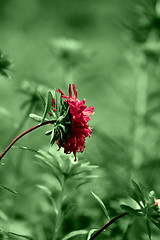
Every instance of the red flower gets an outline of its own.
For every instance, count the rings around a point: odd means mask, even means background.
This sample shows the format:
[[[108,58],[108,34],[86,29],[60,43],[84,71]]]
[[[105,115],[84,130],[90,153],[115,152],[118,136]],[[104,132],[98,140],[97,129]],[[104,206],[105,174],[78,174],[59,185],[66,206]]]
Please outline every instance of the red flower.
[[[85,104],[85,99],[81,101],[77,98],[77,92],[75,88],[75,86],[73,83],[73,88],[74,94],[72,98],[72,96],[71,83],[69,86],[69,96],[66,96],[60,89],[56,90],[61,93],[61,97],[66,99],[65,102],[67,102],[69,106],[70,110],[71,118],[71,128],[70,135],[66,137],[65,143],[63,147],[64,147],[64,152],[67,154],[73,152],[76,162],[76,153],[79,152],[83,152],[85,147],[85,141],[86,137],[91,136],[91,129],[88,124],[88,122],[90,119],[90,115],[94,114],[93,113],[94,108],[93,106],[87,107]],[[58,146],[61,147],[60,143],[61,142],[57,141]]]

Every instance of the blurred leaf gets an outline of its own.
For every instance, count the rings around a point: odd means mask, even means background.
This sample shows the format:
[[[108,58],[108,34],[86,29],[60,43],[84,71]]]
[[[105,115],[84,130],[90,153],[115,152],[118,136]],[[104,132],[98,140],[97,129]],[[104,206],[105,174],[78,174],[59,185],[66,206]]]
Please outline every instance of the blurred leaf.
[[[35,186],[42,190],[46,193],[47,193],[47,194],[50,198],[52,194],[51,191],[45,186],[41,185],[37,185]]]
[[[4,221],[8,221],[9,220],[7,215],[2,211],[0,209],[0,219]]]
[[[91,191],[91,192],[94,197],[98,202],[103,210],[108,220],[109,222],[110,220],[110,218],[107,210],[103,202],[100,198],[101,197],[98,197],[95,193]]]
[[[149,240],[151,240],[151,231],[150,226],[148,220],[146,220],[147,228]]]
[[[145,201],[143,193],[141,190],[141,189],[137,183],[133,180],[132,179],[132,184],[135,189],[135,192],[138,197],[140,201],[142,201],[145,206]]]
[[[160,229],[160,223],[153,220],[152,221],[157,228]]]
[[[0,185],[0,189],[1,188],[15,194],[17,194],[17,192],[11,188],[3,185]]]
[[[8,59],[6,55],[4,55],[0,50],[0,73],[2,76],[9,77],[7,71],[8,71],[11,64],[11,63]]]
[[[40,150],[35,156],[41,160],[42,161],[38,162],[37,161],[34,163],[42,165],[43,163],[43,166],[47,166],[50,171],[55,177],[58,181],[61,187],[62,187],[62,184],[60,171],[59,166],[55,164],[55,163],[52,159],[52,158],[50,159],[47,153],[47,152],[42,151]]]
[[[26,235],[19,234],[12,232],[8,232],[9,236],[10,234],[21,238],[22,238],[30,240],[35,240],[31,237]]]
[[[144,216],[141,214],[136,210],[127,205],[122,204],[121,207],[124,211],[132,215],[139,216]]]
[[[43,185],[36,185],[36,187],[37,187],[43,191],[47,196],[49,200],[54,208],[55,213],[58,214],[58,210],[56,204],[56,203],[53,197],[52,198],[52,193],[49,188]]]
[[[28,117],[30,117],[36,121],[41,122],[42,122],[43,117],[42,119],[42,117],[32,113],[28,115],[30,116]],[[49,120],[45,118],[44,121],[48,121]]]
[[[66,235],[62,240],[67,240],[71,238],[79,235],[83,235],[88,233],[88,231],[86,230],[76,230],[78,231],[74,231]]]
[[[87,240],[89,240],[94,232],[98,231],[98,229],[91,229],[88,234]]]
[[[127,228],[123,236],[122,240],[128,240],[129,239],[128,236],[130,230],[132,226],[132,224],[128,224]]]

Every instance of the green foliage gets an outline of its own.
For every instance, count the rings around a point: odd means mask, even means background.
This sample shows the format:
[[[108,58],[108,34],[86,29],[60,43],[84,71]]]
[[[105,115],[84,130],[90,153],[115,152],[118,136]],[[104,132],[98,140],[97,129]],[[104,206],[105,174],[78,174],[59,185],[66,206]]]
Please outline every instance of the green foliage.
[[[60,151],[56,153],[55,151],[45,151],[39,150],[36,155],[36,157],[41,160],[37,162],[36,163],[41,165],[47,168],[50,172],[58,181],[61,187],[62,187],[62,182],[64,177],[69,180],[73,180],[75,185],[75,188],[77,188],[84,184],[88,182],[93,178],[98,177],[92,173],[94,169],[95,169],[99,166],[93,165],[92,165],[88,162],[84,161],[80,163],[74,164],[73,164],[68,156],[65,157]]]
[[[56,120],[56,122],[33,132],[19,141],[3,160],[0,165],[0,206],[0,239],[6,240],[13,239],[21,239],[25,236],[37,240],[60,240],[70,235],[75,240],[88,239],[108,221],[105,205],[111,219],[120,214],[119,203],[126,202],[121,208],[131,215],[118,220],[96,239],[120,240],[144,240],[148,238],[159,239],[159,209],[154,205],[155,195],[144,189],[154,189],[159,199],[160,141],[160,80],[160,48],[159,44],[160,28],[160,1],[156,0],[104,1],[77,0],[63,1],[27,1],[15,0],[13,1],[0,1],[0,26],[1,46],[13,60],[12,81],[4,81],[3,77],[10,76],[11,62],[6,54],[0,53],[0,146],[1,153],[6,147],[17,135],[33,126],[33,122],[28,115],[39,123],[49,120]],[[52,145],[59,138],[62,144],[70,125],[70,117],[63,99],[53,90],[59,88],[66,92],[69,83],[75,83],[79,91],[81,100],[86,96],[88,104],[94,106],[96,114],[91,124],[94,128],[90,141],[86,141],[85,152],[80,155],[78,164],[73,164],[71,155],[66,155],[53,147],[49,148],[47,138],[39,137],[45,132],[51,139]],[[143,183],[144,187],[134,182],[129,192],[131,199],[127,197],[125,191],[132,177]],[[51,92],[55,101],[56,113],[51,107]],[[75,231],[84,233],[76,236]],[[91,189],[95,194],[93,199]]]
[[[150,240],[151,238],[151,231],[149,223],[149,221],[153,223],[160,229],[160,212],[159,208],[155,203],[156,200],[154,191],[148,192],[142,185],[138,185],[135,181],[132,180],[132,184],[131,191],[129,194],[130,197],[139,205],[140,209],[133,209],[132,207],[125,205],[121,205],[121,208],[126,212],[132,215],[143,217],[146,219],[148,234]]]

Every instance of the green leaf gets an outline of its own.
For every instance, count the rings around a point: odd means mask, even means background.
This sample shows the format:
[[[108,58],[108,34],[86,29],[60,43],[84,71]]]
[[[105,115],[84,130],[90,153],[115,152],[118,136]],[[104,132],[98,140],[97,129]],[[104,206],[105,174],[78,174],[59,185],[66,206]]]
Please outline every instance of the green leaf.
[[[160,223],[152,220],[152,221],[157,228],[160,229]]]
[[[35,240],[31,237],[26,235],[18,234],[13,232],[9,232],[7,233],[18,237],[23,238],[30,240]]]
[[[50,144],[52,144],[53,145],[58,138],[57,131],[57,126],[53,128],[51,136]]]
[[[54,199],[52,196],[52,193],[48,187],[41,185],[37,185],[35,186],[44,192],[44,195],[45,193],[47,197],[52,205],[53,205],[55,213],[56,213],[57,216],[58,212],[58,211],[55,200]]]
[[[62,240],[67,240],[73,237],[80,235],[84,235],[88,233],[88,231],[86,230],[76,230],[78,231],[74,231],[66,235]]]
[[[132,190],[133,191],[128,194],[128,195],[139,204],[140,208],[141,207],[140,200],[136,193]]]
[[[47,136],[52,134],[52,130],[50,130],[46,132],[45,135],[47,135]]]
[[[126,212],[132,215],[137,216],[144,216],[138,212],[138,211],[127,205],[122,204],[120,207]]]
[[[42,117],[32,113],[28,115],[30,116],[29,117],[36,121],[41,122],[43,118]],[[47,120],[49,119],[44,119]]]
[[[143,202],[143,204],[145,204],[145,200],[142,192],[141,189],[137,183],[133,180],[132,179],[132,184],[135,189],[135,192],[139,199],[139,200]]]
[[[48,93],[47,104],[46,102],[44,113],[42,118],[41,123],[45,121],[43,120],[47,117],[46,116],[49,112],[52,105],[53,99],[52,93],[49,91]]]
[[[110,218],[107,210],[103,202],[95,193],[91,191],[92,194],[96,200],[97,200],[104,212],[109,221],[110,221]]]
[[[94,232],[98,231],[98,229],[91,229],[88,234],[87,239],[88,240],[89,240]]]
[[[52,194],[50,190],[48,190],[50,189],[45,186],[41,185],[36,185],[36,187],[37,187],[43,191],[50,197]]]
[[[17,194],[17,192],[11,188],[3,185],[0,185],[0,189],[1,188],[15,194]]]

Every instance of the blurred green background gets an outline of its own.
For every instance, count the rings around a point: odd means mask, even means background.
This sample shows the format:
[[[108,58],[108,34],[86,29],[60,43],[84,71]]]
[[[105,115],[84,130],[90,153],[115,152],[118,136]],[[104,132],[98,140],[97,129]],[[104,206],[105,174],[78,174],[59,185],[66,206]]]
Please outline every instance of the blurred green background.
[[[1,153],[14,137],[36,123],[28,117],[29,113],[42,114],[43,109],[38,92],[44,97],[49,89],[60,89],[67,94],[69,83],[75,83],[79,100],[86,99],[86,105],[95,107],[95,115],[91,117],[90,126],[94,126],[92,137],[86,141],[86,147],[84,153],[78,154],[79,164],[88,161],[93,165],[100,166],[89,173],[94,176],[86,184],[77,189],[77,193],[70,196],[63,204],[62,211],[65,216],[61,228],[61,233],[56,239],[61,239],[70,232],[81,229],[89,229],[99,228],[108,221],[91,191],[95,193],[103,200],[111,217],[115,216],[122,211],[119,205],[130,201],[127,195],[127,190],[131,179],[141,182],[148,190],[155,190],[158,199],[160,195],[159,179],[160,161],[160,120],[160,84],[159,80],[160,74],[159,66],[160,48],[160,4],[158,0],[114,0],[110,1],[72,0],[47,1],[37,0],[0,0],[0,48],[11,62],[10,70],[8,72],[9,78],[0,75],[0,147]],[[0,229],[30,236],[38,240],[51,240],[55,226],[55,218],[50,204],[46,198],[45,194],[35,187],[38,183],[50,189],[54,197],[58,201],[60,191],[54,177],[35,164],[37,150],[52,151],[58,160],[57,146],[50,147],[48,137],[44,135],[47,126],[29,134],[18,142],[6,155],[0,168],[0,184],[15,189],[19,194],[13,194],[0,188],[0,216],[1,222]],[[138,219],[131,220],[126,218],[117,223],[98,238],[106,237],[106,239],[131,239],[147,240],[146,227],[143,221]],[[152,226],[153,239],[159,239],[160,233]],[[73,181],[66,189],[71,193],[75,186]],[[83,235],[73,238],[78,239],[88,239]],[[2,239],[10,239],[10,237],[2,234]],[[87,176],[88,172],[85,172],[81,180]],[[18,236],[11,236],[12,239],[18,239]],[[24,146],[29,150],[19,149]],[[64,155],[64,161],[69,156]],[[67,214],[66,209],[70,210]]]

